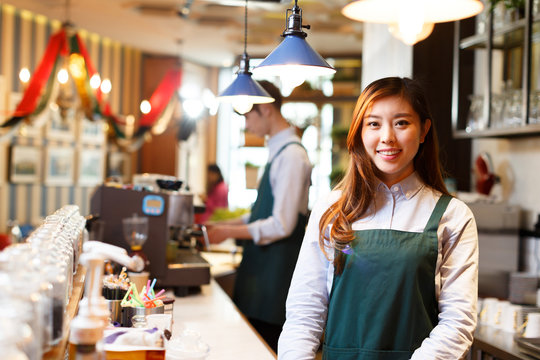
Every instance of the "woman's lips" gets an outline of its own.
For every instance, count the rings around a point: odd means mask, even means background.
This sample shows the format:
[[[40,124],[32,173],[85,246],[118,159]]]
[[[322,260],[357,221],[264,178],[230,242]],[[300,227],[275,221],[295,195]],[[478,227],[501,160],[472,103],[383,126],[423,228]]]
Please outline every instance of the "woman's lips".
[[[377,153],[383,157],[385,159],[391,160],[392,159],[396,158],[401,151],[402,150],[396,149],[385,149],[383,150],[377,150]]]

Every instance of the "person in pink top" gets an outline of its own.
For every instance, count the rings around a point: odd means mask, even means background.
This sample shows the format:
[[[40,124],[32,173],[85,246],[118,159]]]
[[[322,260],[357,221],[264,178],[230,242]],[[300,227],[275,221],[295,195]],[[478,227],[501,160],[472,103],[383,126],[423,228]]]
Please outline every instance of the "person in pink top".
[[[228,187],[224,181],[220,168],[215,164],[208,165],[207,184],[207,188],[206,195],[201,195],[206,207],[205,213],[200,214],[199,221],[201,223],[207,222],[217,208],[228,208]]]

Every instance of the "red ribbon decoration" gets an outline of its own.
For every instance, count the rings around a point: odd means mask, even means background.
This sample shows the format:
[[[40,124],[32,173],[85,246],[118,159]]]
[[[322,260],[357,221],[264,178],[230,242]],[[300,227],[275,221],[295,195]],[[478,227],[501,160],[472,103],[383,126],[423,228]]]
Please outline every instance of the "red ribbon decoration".
[[[66,34],[64,30],[61,30],[52,36],[49,42],[44,55],[31,80],[25,92],[21,101],[18,105],[13,116],[16,117],[25,117],[33,113],[36,107],[43,88],[50,76],[55,63],[59,55],[67,55],[68,51],[66,38]]]
[[[151,111],[147,114],[143,114],[139,120],[139,126],[145,126],[149,127],[153,125],[166,108],[175,92],[180,87],[181,69],[172,69],[167,72],[154,92],[151,96],[149,101],[151,105]]]

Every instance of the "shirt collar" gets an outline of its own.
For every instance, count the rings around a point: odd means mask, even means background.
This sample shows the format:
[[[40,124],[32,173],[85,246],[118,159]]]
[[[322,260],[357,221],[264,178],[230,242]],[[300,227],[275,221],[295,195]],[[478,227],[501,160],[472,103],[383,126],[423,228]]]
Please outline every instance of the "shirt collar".
[[[406,178],[400,182],[392,185],[391,189],[397,188],[406,199],[408,200],[418,193],[424,184],[418,175],[416,171],[410,175]],[[388,188],[381,180],[376,189],[380,189],[381,186],[388,190]]]
[[[272,158],[277,151],[284,145],[292,141],[301,141],[296,134],[294,127],[290,127],[280,131],[271,137],[267,140],[267,144],[269,151],[269,158]]]

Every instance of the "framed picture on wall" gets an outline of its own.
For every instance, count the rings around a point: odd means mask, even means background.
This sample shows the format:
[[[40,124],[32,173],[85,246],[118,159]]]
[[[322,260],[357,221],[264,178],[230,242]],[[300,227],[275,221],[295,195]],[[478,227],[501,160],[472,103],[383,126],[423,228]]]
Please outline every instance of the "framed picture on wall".
[[[15,145],[11,147],[10,162],[10,182],[15,183],[38,183],[40,179],[42,159],[42,151],[40,147],[32,146],[25,146]]]
[[[78,173],[78,186],[93,186],[101,184],[104,179],[104,163],[105,155],[104,150],[99,148],[93,149],[86,149],[84,148],[79,150]]]
[[[130,154],[117,151],[113,152],[109,152],[108,156],[107,177],[115,178],[120,181],[125,182],[129,181],[130,171]]]
[[[75,114],[76,112],[74,108],[61,109],[58,105],[54,105],[49,108],[49,120],[46,125],[46,134],[47,138],[51,139],[60,140],[64,140],[69,141],[74,139],[75,129],[75,125],[76,119]]]
[[[93,121],[88,119],[82,116],[78,123],[78,137],[80,142],[87,144],[101,144],[105,143],[105,137],[104,122],[101,120],[97,120]]]
[[[74,150],[70,147],[48,147],[46,153],[46,167],[44,181],[46,186],[70,186],[73,184],[74,170]]]

